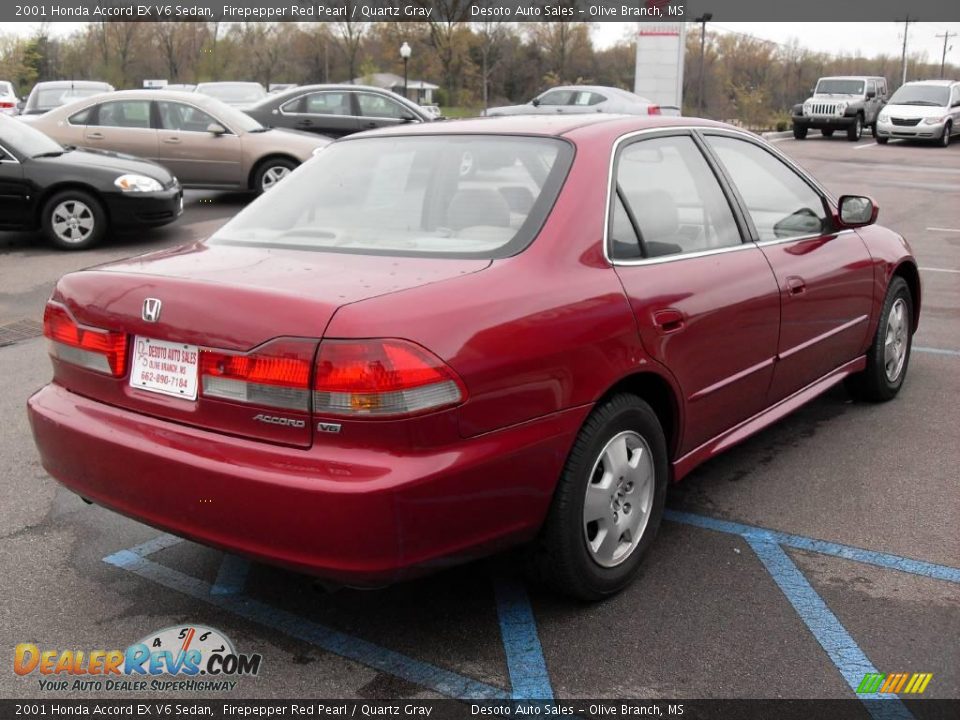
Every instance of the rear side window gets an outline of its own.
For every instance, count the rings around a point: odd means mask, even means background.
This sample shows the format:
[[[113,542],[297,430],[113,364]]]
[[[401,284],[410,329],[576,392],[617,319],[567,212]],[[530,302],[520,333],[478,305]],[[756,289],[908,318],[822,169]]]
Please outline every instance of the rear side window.
[[[150,120],[150,101],[114,101],[104,103],[99,106],[97,125],[103,127],[136,128],[149,129],[151,125]]]
[[[743,200],[761,241],[767,241],[823,234],[830,229],[822,197],[795,172],[782,161],[764,149],[748,141],[722,136],[707,136],[707,140],[726,169]]]
[[[644,140],[630,144],[622,149],[617,160],[617,201],[622,200],[624,206],[622,214],[615,204],[612,211],[613,258],[626,259],[640,256],[650,258],[704,251],[740,245],[742,241],[735,219],[718,181],[694,141],[688,136],[673,136]],[[630,224],[634,232],[630,241]]]
[[[535,237],[550,210],[568,170],[573,154],[570,144],[554,138],[440,135],[430,136],[374,137],[333,143],[305,165],[281,189],[253,202],[211,238],[211,244],[253,245],[370,254],[503,258],[520,251]]]

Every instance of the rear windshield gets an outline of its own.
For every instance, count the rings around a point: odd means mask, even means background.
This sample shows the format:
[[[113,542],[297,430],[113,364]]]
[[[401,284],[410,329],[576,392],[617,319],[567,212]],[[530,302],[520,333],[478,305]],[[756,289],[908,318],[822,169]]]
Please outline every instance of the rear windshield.
[[[37,91],[36,100],[34,104],[35,108],[48,110],[57,108],[67,103],[80,99],[91,97],[108,91],[106,85],[102,88],[70,88],[42,89]]]
[[[948,86],[922,85],[904,85],[895,92],[888,102],[893,105],[904,105],[935,106],[944,107],[948,104],[949,90]]]
[[[820,80],[816,89],[816,94],[848,94],[859,95],[864,93],[864,81],[860,80]]]
[[[537,234],[552,206],[572,161],[573,148],[563,140],[539,137],[440,135],[359,138],[331,144],[295,173],[240,212],[208,241],[212,244],[249,245],[388,255],[417,255],[494,258],[510,256],[523,249]]]

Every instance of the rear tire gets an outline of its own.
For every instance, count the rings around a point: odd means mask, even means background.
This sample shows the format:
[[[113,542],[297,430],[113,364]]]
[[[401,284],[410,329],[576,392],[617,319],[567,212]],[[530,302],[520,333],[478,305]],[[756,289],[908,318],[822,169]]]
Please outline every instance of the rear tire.
[[[90,193],[76,189],[68,189],[55,194],[44,204],[41,219],[41,226],[44,233],[53,245],[63,250],[81,250],[89,248],[100,242],[108,229],[108,217],[100,201]]]
[[[884,402],[890,400],[898,394],[907,372],[912,344],[913,309],[911,293],[906,282],[901,276],[894,276],[888,288],[873,341],[867,355],[867,366],[864,371],[847,378],[846,384],[851,394],[860,399],[872,402]]]
[[[876,142],[881,145],[885,145],[889,142],[889,138],[885,137],[876,137]]]
[[[847,128],[847,139],[854,142],[861,139],[863,131],[863,117],[859,113],[854,120],[856,121]]]
[[[793,135],[795,139],[800,140],[807,138],[808,128],[804,126],[793,125]]]
[[[834,132],[834,129],[823,129],[819,132],[821,132],[822,136],[829,138],[833,136]]]
[[[669,474],[666,440],[657,416],[646,402],[631,394],[619,394],[597,407],[581,428],[560,477],[548,515],[537,539],[530,549],[531,569],[536,577],[559,592],[582,600],[595,601],[618,593],[635,578],[643,558],[653,541],[662,519]]]

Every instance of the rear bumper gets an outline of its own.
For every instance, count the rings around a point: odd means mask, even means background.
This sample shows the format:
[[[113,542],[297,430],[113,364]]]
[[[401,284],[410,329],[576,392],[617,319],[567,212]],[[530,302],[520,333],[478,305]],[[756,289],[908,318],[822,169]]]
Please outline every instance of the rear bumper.
[[[208,432],[141,415],[93,401],[51,383],[28,400],[29,419],[44,468],[67,488],[101,505],[164,530],[206,544],[343,583],[362,585],[381,584],[495,551],[533,537],[542,522],[570,445],[589,408],[578,408],[426,452],[405,456],[367,449],[330,448],[316,443],[309,449],[294,449]]]
[[[178,185],[160,192],[140,194],[134,193],[116,193],[106,196],[107,203],[111,221],[116,227],[159,226],[175,221],[183,213],[183,193],[181,187]]]

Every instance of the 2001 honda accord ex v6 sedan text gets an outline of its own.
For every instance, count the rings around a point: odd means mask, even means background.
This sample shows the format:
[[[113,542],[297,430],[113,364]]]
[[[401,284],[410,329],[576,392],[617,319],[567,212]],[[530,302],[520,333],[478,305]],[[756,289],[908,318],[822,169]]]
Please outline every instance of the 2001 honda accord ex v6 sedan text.
[[[874,224],[878,210],[868,197],[833,198],[800,169],[753,135],[705,120],[608,116],[482,119],[391,128],[334,142],[204,242],[68,275],[60,280],[44,314],[55,379],[28,401],[34,435],[48,473],[85,498],[181,536],[351,585],[380,584],[528,540],[537,573],[572,596],[595,599],[621,590],[633,577],[661,522],[667,483],[843,380],[865,400],[890,400],[904,381],[921,302],[917,265],[902,237]],[[470,174],[461,172],[466,155],[481,159]]]

